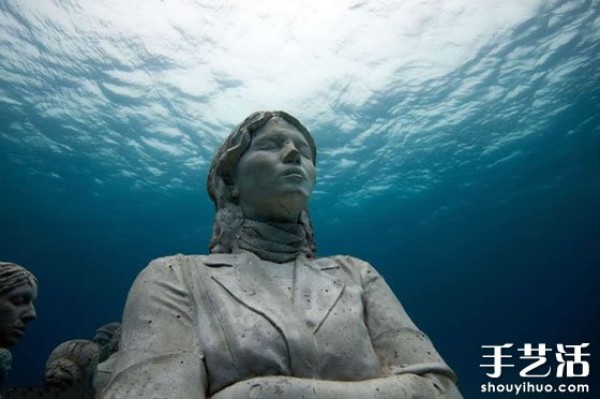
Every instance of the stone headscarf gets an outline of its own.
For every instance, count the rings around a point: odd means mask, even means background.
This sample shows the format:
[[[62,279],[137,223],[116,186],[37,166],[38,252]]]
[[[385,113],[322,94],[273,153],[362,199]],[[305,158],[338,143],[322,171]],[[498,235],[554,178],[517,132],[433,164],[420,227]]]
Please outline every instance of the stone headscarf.
[[[118,322],[112,322],[103,325],[96,330],[96,334],[103,332],[112,337],[119,331],[121,324]]]
[[[8,292],[19,286],[26,284],[38,286],[38,280],[33,274],[23,267],[14,263],[6,262],[0,262],[0,295],[3,295]]]

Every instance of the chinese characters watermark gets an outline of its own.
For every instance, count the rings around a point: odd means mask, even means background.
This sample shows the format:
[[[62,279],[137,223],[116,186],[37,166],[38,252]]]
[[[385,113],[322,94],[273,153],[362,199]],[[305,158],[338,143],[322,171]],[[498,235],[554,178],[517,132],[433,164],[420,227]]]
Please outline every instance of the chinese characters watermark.
[[[556,371],[555,375],[557,378],[588,377],[590,372],[589,362],[584,359],[591,355],[583,350],[589,347],[589,342],[576,345],[557,344],[554,356],[556,363]],[[522,348],[517,348],[517,351],[523,353],[518,357],[526,364],[519,370],[519,375],[524,378],[539,378],[548,377],[552,371],[552,367],[549,363],[546,355],[554,350],[549,348],[543,343],[536,345],[525,343]],[[486,350],[491,350],[491,354],[485,354],[481,356],[486,359],[491,359],[491,364],[479,364],[483,368],[492,368],[492,372],[487,372],[486,375],[491,378],[499,378],[502,374],[503,368],[515,367],[515,364],[510,360],[514,356],[506,351],[514,346],[510,343],[500,345],[482,345],[481,347]]]
[[[479,365],[485,371],[485,375],[492,379],[498,379],[506,372],[511,371],[526,379],[556,378],[560,379],[567,378],[584,378],[590,376],[590,362],[589,343],[585,343],[569,345],[560,343],[553,348],[544,343],[533,344],[527,343],[515,348],[513,342],[496,345],[480,345],[485,352],[482,356],[485,362]],[[551,384],[547,383],[537,384],[526,381],[519,384],[506,384],[489,382],[481,385],[481,392],[504,392],[513,394],[536,392],[580,392],[585,393],[589,392],[589,384]]]

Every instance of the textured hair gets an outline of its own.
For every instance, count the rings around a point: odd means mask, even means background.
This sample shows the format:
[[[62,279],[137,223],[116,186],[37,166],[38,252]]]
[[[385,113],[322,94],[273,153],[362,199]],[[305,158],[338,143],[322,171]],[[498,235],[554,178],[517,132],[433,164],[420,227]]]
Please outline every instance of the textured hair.
[[[111,322],[101,326],[96,330],[95,334],[101,333],[105,333],[108,335],[112,337],[120,328],[122,323],[118,322]]]
[[[91,397],[86,394],[91,388],[94,375],[98,362],[99,350],[96,344],[90,340],[80,339],[74,339],[62,343],[52,351],[46,363],[44,377],[44,386],[62,389],[68,389],[73,395],[72,397],[84,398]],[[75,389],[80,396],[75,396]]]
[[[1,386],[7,378],[12,368],[12,355],[9,349],[5,348],[0,348],[0,392],[1,390]]]
[[[38,286],[38,280],[33,274],[23,267],[14,263],[8,262],[0,262],[0,296],[5,294],[13,289],[22,285],[26,284]]]
[[[95,333],[92,341],[95,342],[96,336],[101,333],[104,333],[109,336],[109,340],[106,346],[106,355],[103,350],[100,350],[100,354],[99,363],[105,360],[104,356],[108,357],[113,353],[118,351],[119,341],[120,343],[121,327],[121,322],[112,322],[103,325],[98,328]]]
[[[216,152],[209,171],[207,185],[209,196],[215,205],[216,214],[209,249],[211,253],[231,253],[235,247],[244,217],[238,198],[232,194],[231,187],[233,183],[233,174],[239,161],[252,142],[255,132],[267,124],[272,117],[280,117],[300,131],[309,144],[311,150],[313,163],[316,164],[316,146],[310,133],[297,119],[283,111],[260,111],[251,114],[243,122],[236,126]],[[313,228],[307,208],[301,212],[299,223],[305,235],[308,252],[314,256],[315,248]]]
[[[73,339],[59,344],[51,353],[46,364],[46,368],[52,365],[52,363],[59,359],[63,358],[68,359],[75,363],[79,368],[95,368],[97,362],[98,350],[97,345],[90,340],[82,339]]]

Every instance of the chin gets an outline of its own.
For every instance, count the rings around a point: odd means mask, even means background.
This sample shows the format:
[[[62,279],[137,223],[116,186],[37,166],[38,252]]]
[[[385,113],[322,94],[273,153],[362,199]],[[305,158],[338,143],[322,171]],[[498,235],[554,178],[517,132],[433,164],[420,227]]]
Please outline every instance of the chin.
[[[282,199],[282,201],[288,201],[294,203],[301,203],[306,204],[308,201],[312,192],[313,191],[306,188],[297,186],[286,190],[282,190],[282,191],[279,195]]]

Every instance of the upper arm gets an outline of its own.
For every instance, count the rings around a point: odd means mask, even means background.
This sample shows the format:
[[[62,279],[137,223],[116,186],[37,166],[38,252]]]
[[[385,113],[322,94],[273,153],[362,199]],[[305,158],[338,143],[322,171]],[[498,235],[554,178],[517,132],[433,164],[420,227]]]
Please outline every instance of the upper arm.
[[[206,372],[203,364],[201,350],[198,344],[194,326],[196,317],[190,290],[179,257],[170,257],[155,260],[139,274],[129,292],[122,320],[122,333],[117,362],[109,383],[101,398],[164,398],[171,397],[204,398],[206,390]]]
[[[367,263],[350,257],[349,261],[360,270],[363,289],[363,298],[365,323],[368,329],[374,349],[380,361],[384,373],[388,375],[407,373],[421,374],[433,372],[443,374],[455,380],[454,374],[435,349],[428,337],[416,327],[389,286],[374,268]]]

